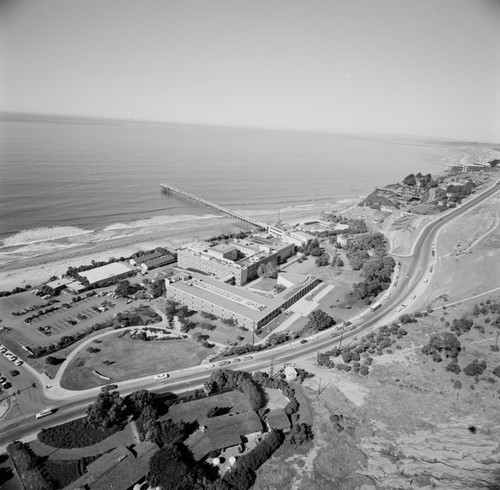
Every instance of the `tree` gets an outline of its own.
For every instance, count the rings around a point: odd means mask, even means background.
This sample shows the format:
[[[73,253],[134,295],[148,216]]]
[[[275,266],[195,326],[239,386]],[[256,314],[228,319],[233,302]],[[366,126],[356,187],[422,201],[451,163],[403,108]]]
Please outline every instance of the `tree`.
[[[45,360],[46,363],[50,365],[57,365],[61,363],[61,359],[53,356],[48,356]]]
[[[88,406],[87,415],[88,422],[93,426],[100,429],[106,429],[122,422],[125,412],[125,405],[123,401],[120,397],[117,391],[112,392],[106,391],[107,392],[100,393],[94,403]]]
[[[309,320],[305,327],[306,330],[310,329],[315,331],[319,331],[324,330],[334,325],[335,323],[334,319],[327,314],[322,310],[314,310],[309,316]]]
[[[115,294],[120,297],[126,297],[131,295],[138,291],[140,288],[140,286],[136,284],[132,285],[129,281],[125,279],[118,282],[118,284],[115,290]]]
[[[311,426],[304,423],[293,426],[290,432],[287,437],[287,442],[297,447],[312,440],[314,436]]]
[[[483,373],[487,366],[486,361],[479,362],[478,359],[476,359],[473,361],[468,365],[464,368],[464,373],[469,376],[475,376],[480,375]]]
[[[167,445],[152,456],[149,462],[149,470],[147,476],[147,480],[150,486],[173,490],[186,490],[206,488],[204,485],[204,478],[200,475],[196,465],[187,452],[180,444],[175,443]]]
[[[329,259],[327,254],[325,253],[323,253],[323,254],[317,257],[315,261],[316,266],[320,267],[325,266],[327,266],[329,263]]]

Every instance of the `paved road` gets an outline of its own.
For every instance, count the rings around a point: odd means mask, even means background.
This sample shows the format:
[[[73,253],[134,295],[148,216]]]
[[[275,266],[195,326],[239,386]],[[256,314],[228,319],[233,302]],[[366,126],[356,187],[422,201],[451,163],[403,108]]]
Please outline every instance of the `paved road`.
[[[432,246],[441,228],[462,214],[474,208],[500,190],[499,181],[483,192],[474,196],[466,203],[446,213],[427,225],[416,240],[411,254],[396,257],[402,261],[401,274],[397,287],[390,287],[391,297],[385,301],[380,309],[374,312],[366,311],[366,318],[353,320],[354,325],[358,324],[356,329],[343,335],[344,345],[358,335],[380,327],[397,319],[402,314],[395,311],[396,306],[404,302],[408,303],[408,309],[402,312],[411,311],[411,298],[417,286],[421,286],[424,278],[433,262]],[[0,433],[0,446],[25,436],[47,425],[53,425],[83,415],[87,406],[100,390],[97,388],[76,393],[56,402],[49,402],[45,405],[59,409],[56,413],[44,419],[36,420],[32,414],[19,417],[13,422],[3,424]],[[315,356],[317,352],[328,350],[340,342],[339,332],[330,330],[319,335],[317,339],[303,344],[297,340],[270,350],[252,354],[253,360],[231,364],[231,367],[249,371],[268,369],[272,361],[275,365]],[[218,362],[214,367],[210,364],[185,369],[171,373],[167,381],[161,382],[156,381],[150,376],[118,383],[120,392],[126,394],[141,389],[147,389],[156,392],[171,392],[176,393],[199,387],[219,365]],[[411,279],[405,279],[407,273]]]

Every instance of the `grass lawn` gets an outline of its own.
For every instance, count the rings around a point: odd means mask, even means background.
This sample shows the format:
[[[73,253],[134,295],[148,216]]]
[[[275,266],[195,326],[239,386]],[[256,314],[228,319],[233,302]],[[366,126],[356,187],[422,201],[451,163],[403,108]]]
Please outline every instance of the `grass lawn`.
[[[150,341],[133,340],[122,333],[116,333],[93,342],[91,346],[100,349],[100,352],[92,354],[85,347],[71,362],[62,377],[61,386],[66,389],[81,390],[110,383],[92,373],[94,369],[105,376],[110,377],[112,382],[122,381],[127,379],[179,369],[199,364],[214,351],[203,347],[198,343],[190,340]],[[106,365],[102,361],[109,361],[111,365]]]
[[[251,408],[248,397],[239,391],[230,391],[230,392],[219,394],[205,398],[188,402],[176,404],[170,407],[168,413],[162,418],[166,420],[171,419],[175,422],[181,421],[190,422],[206,418],[208,410],[213,407],[225,407],[230,408],[230,413],[242,413],[251,410]]]
[[[285,408],[289,401],[287,397],[283,394],[282,390],[269,388],[264,388],[266,394],[268,398],[268,401],[265,407],[271,410],[281,408]]]
[[[224,324],[221,320],[210,320],[203,317],[200,313],[197,313],[188,318],[197,323],[208,323],[216,326],[215,330],[210,330],[199,328],[192,329],[189,333],[192,334],[199,332],[209,336],[208,342],[209,341],[221,344],[228,344],[232,342],[236,342],[241,345],[241,344],[252,343],[252,331],[244,331],[237,327]],[[237,337],[242,337],[245,339],[238,342]]]

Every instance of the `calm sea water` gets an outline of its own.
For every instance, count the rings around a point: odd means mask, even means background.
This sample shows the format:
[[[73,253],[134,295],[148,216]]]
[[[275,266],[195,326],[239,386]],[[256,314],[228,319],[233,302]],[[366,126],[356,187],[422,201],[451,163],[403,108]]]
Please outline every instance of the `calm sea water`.
[[[43,240],[48,227],[72,227],[73,232],[117,226],[135,221],[179,214],[208,214],[205,210],[160,193],[160,183],[168,183],[232,209],[271,209],[320,201],[336,201],[369,193],[376,186],[398,181],[411,172],[434,173],[442,171],[447,150],[438,144],[408,139],[383,139],[276,131],[172,125],[163,123],[141,123],[63,118],[48,119],[4,114],[0,119],[0,238],[13,245],[26,239],[25,230],[39,229],[29,240]]]

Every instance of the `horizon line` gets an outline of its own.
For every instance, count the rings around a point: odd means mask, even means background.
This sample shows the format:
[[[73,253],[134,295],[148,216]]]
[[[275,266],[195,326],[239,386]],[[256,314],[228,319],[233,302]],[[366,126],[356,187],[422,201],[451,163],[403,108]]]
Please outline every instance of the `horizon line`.
[[[266,131],[271,131],[295,133],[308,134],[336,135],[348,137],[379,138],[389,137],[399,139],[428,140],[433,142],[450,143],[475,144],[482,144],[495,145],[500,143],[490,141],[486,141],[463,139],[459,139],[448,137],[419,135],[403,133],[357,132],[352,131],[311,129],[292,129],[280,127],[275,127],[235,125],[202,123],[198,122],[179,122],[163,120],[139,119],[127,119],[112,117],[83,115],[27,112],[17,111],[8,111],[0,110],[0,117],[4,115],[11,116],[31,117],[42,119],[65,119],[98,121],[114,123],[118,122],[135,124],[157,124],[214,128],[233,130]]]

